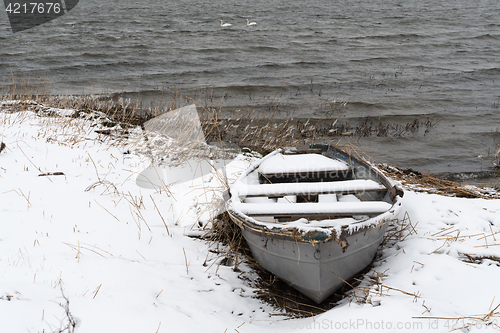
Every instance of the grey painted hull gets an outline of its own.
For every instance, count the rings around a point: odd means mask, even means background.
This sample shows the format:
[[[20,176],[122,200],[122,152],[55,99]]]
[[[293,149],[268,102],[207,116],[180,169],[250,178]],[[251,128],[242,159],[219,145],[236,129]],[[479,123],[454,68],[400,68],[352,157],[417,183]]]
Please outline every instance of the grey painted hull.
[[[345,237],[350,246],[343,253],[341,245],[334,240],[320,243],[302,243],[285,240],[266,238],[249,230],[241,230],[255,258],[262,267],[274,274],[302,293],[316,302],[320,303],[342,286],[347,281],[357,274],[371,263],[383,238],[387,224]]]

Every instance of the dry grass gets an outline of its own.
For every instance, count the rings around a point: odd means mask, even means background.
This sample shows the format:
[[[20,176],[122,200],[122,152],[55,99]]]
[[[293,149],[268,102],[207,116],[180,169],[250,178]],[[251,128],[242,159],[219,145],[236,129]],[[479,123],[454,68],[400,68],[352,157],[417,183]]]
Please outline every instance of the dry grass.
[[[411,169],[403,169],[396,167],[383,164],[379,164],[378,166],[387,176],[400,182],[407,187],[418,192],[424,192],[457,197],[470,198],[496,199],[500,198],[500,192],[491,184],[484,184],[481,186],[475,186],[465,185],[460,183],[442,179],[415,171]]]
[[[64,309],[65,317],[65,318],[61,320],[60,327],[60,328],[53,332],[60,333],[66,332],[69,333],[74,333],[76,328],[78,324],[78,321],[73,315],[69,308],[70,302],[69,300],[63,292],[62,283],[60,283],[60,287],[63,300],[65,301],[58,304]]]
[[[494,296],[490,305],[487,313],[481,314],[457,317],[449,317],[427,316],[418,316],[412,318],[418,319],[441,320],[446,320],[448,324],[448,327],[452,328],[452,331],[457,331],[468,332],[475,328],[476,329],[487,329],[498,330],[500,327],[498,324],[498,318],[500,318],[500,304],[493,308],[495,297]]]
[[[417,192],[423,192],[443,195],[448,196],[467,198],[473,198],[496,199],[500,198],[500,191],[496,188],[494,184],[479,184],[472,186],[432,176],[428,173],[424,174],[410,168],[404,169],[394,166],[378,162],[354,144],[348,142],[338,146],[340,148],[359,158],[366,160],[379,169],[388,177],[399,182],[407,188]],[[500,175],[500,169],[496,175]]]
[[[144,107],[139,99],[135,103],[128,99],[93,95],[79,96],[54,96],[50,94],[50,85],[45,72],[35,73],[33,78],[29,77],[18,79],[12,74],[4,79],[3,87],[0,92],[0,101],[16,100],[17,104],[9,108],[15,111],[32,110],[41,115],[51,115],[51,108],[70,109],[75,110],[73,117],[96,117],[96,113],[104,114],[100,122],[103,128],[97,130],[99,134],[119,136],[127,135],[130,126],[141,126],[144,130],[144,123],[157,116],[190,104],[196,103],[205,141],[209,143],[232,143],[262,153],[266,153],[277,148],[292,147],[308,143],[328,142],[337,137],[350,136],[364,137],[369,136],[388,136],[395,137],[414,134],[425,127],[426,133],[436,125],[434,119],[416,119],[404,125],[383,123],[379,120],[368,118],[357,121],[352,120],[344,122],[340,120],[345,113],[349,98],[345,96],[338,96],[331,102],[325,102],[320,107],[323,117],[313,114],[314,118],[297,118],[295,114],[300,114],[300,110],[288,110],[288,106],[280,102],[280,91],[270,102],[266,112],[249,109],[237,112],[235,116],[222,117],[224,98],[218,99],[213,96],[214,92],[202,94],[195,98],[184,97],[176,93],[172,101],[164,105],[161,102]],[[187,151],[192,147],[187,143],[192,141],[179,138],[178,142],[183,142],[182,148]],[[190,133],[189,124],[184,133]],[[114,130],[118,124],[121,131]]]
[[[498,148],[498,149],[494,154],[494,159],[493,163],[495,168],[500,171],[500,144],[498,143],[496,143],[496,148]],[[497,134],[500,133],[500,124],[496,132]]]
[[[391,246],[397,243],[397,242],[401,242],[411,235],[418,234],[416,228],[419,222],[413,224],[409,215],[406,211],[402,219],[397,219],[390,224],[387,230],[382,243],[385,246]]]
[[[493,263],[498,266],[500,266],[500,257],[496,256],[480,256],[463,253],[460,253],[465,257],[464,261],[468,263],[475,264],[482,264],[486,261],[489,261]]]
[[[13,111],[20,111],[29,110],[41,111],[40,108],[46,107],[66,109],[70,109],[83,112],[95,111],[104,113],[117,122],[121,122],[136,125],[140,125],[146,120],[154,117],[165,110],[169,110],[177,107],[178,100],[175,96],[173,101],[165,106],[160,103],[156,105],[143,106],[140,100],[133,102],[129,99],[125,99],[121,97],[113,99],[104,95],[96,95],[92,94],[79,96],[61,95],[53,95],[51,92],[51,86],[45,71],[39,72],[34,71],[33,76],[24,76],[20,78],[13,74],[5,75],[0,90],[0,101],[17,101]]]

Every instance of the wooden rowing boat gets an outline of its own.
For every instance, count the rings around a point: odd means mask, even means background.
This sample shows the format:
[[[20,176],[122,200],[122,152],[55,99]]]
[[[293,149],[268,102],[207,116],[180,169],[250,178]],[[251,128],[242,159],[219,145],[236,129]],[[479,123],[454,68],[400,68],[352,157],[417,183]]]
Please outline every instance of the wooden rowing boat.
[[[226,197],[227,209],[231,218],[241,229],[254,257],[261,266],[277,276],[319,304],[350,279],[371,263],[382,240],[389,222],[393,221],[400,210],[403,193],[395,184],[378,170],[366,162],[332,146],[324,145],[315,145],[305,150],[288,153],[274,152],[266,156],[244,172],[231,187]]]

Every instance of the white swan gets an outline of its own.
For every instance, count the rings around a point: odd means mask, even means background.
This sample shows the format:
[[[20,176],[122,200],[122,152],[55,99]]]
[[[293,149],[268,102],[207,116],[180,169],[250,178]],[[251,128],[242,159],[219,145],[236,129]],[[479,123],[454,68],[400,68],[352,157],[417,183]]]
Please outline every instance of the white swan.
[[[255,22],[251,22],[247,19],[246,18],[247,26],[254,26],[258,24]]]
[[[222,19],[221,21],[220,19],[220,26],[223,27],[229,27],[233,25],[229,23],[223,23]]]

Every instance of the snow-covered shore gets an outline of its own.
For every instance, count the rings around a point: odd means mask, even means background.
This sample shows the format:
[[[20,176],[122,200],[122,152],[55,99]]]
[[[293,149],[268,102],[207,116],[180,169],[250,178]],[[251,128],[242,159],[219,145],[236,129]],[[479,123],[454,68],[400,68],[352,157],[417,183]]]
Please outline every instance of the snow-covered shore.
[[[119,139],[96,133],[95,123],[88,119],[63,117],[41,117],[30,111],[10,113],[4,111],[0,112],[0,140],[7,146],[0,154],[0,323],[2,332],[59,332],[75,320],[75,332],[261,332],[330,331],[445,332],[464,327],[471,331],[500,330],[500,286],[496,283],[500,278],[500,200],[460,199],[406,190],[403,210],[412,222],[406,237],[385,247],[369,275],[381,277],[375,283],[367,276],[356,293],[366,301],[360,304],[354,297],[346,297],[340,305],[314,318],[286,320],[285,316],[276,316],[276,310],[252,297],[254,290],[229,267],[218,264],[222,258],[210,252],[206,242],[187,236],[199,230],[200,221],[208,221],[210,204],[224,186],[218,177],[208,174],[203,177],[169,186],[167,191],[142,188],[136,185],[136,176],[150,164],[146,157],[135,152],[142,135]],[[227,168],[230,180],[248,166],[251,159],[240,155]],[[73,110],[54,110],[61,115],[71,114]],[[244,265],[239,268],[252,274]]]

